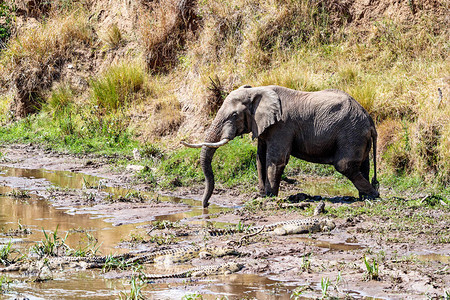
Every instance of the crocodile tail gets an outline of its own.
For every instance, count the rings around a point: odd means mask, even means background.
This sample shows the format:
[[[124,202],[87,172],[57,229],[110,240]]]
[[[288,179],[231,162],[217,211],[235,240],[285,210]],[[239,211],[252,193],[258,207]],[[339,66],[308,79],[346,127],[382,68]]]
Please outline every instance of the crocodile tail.
[[[375,129],[375,127],[373,127],[372,131],[372,135],[373,153],[373,161],[374,171],[374,175],[372,179],[372,185],[374,188],[374,189],[378,191],[379,183],[377,180],[376,176],[377,174],[376,159],[377,149],[377,133]]]
[[[165,274],[146,274],[145,277],[146,280],[156,280],[161,279],[170,278],[170,276]]]
[[[214,229],[208,230],[208,232],[210,235],[211,236],[221,236],[229,234],[233,234],[236,233],[236,230],[230,229],[224,229],[220,228],[218,229]]]
[[[147,280],[154,280],[170,278],[185,278],[190,276],[191,271],[185,271],[183,272],[174,273],[168,274],[145,274],[144,278]]]

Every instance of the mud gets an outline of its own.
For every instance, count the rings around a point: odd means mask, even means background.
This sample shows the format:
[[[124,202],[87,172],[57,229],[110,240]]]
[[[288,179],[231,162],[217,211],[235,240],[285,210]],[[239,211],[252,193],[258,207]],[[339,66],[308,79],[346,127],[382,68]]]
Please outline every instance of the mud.
[[[67,242],[74,247],[81,240],[86,231],[92,233],[101,244],[99,249],[103,254],[168,248],[201,243],[223,245],[233,240],[238,241],[241,236],[209,237],[199,234],[205,226],[225,227],[231,224],[258,225],[305,217],[304,209],[280,209],[278,205],[264,200],[258,209],[245,209],[242,205],[247,200],[253,200],[254,195],[242,195],[234,191],[222,190],[213,196],[213,205],[208,209],[202,209],[198,200],[201,196],[201,187],[157,194],[148,191],[145,185],[137,183],[131,168],[116,168],[113,157],[76,156],[58,153],[32,146],[18,145],[0,149],[4,155],[0,167],[0,192],[3,232],[16,228],[18,222],[31,228],[33,234],[13,238],[17,247],[24,249],[43,237],[42,230],[80,231],[69,236]],[[161,267],[145,265],[145,272],[162,273],[206,264],[236,261],[244,263],[246,268],[236,274],[187,281],[171,279],[143,286],[144,296],[157,299],[177,299],[189,294],[202,294],[204,299],[227,298],[288,299],[295,293],[307,298],[316,298],[322,295],[321,281],[329,279],[327,295],[336,297],[401,299],[408,298],[443,298],[450,285],[450,270],[449,266],[450,248],[448,237],[450,214],[448,206],[441,209],[417,210],[412,208],[404,214],[418,214],[439,220],[433,228],[413,229],[421,224],[397,224],[387,215],[360,215],[353,218],[333,218],[337,226],[332,232],[283,236],[257,235],[248,239],[239,250],[239,257],[195,258],[188,264]],[[59,279],[38,283],[27,283],[20,274],[12,274],[13,281],[7,294],[13,297],[21,296],[49,298],[65,295],[66,299],[118,297],[120,292],[128,292],[130,271],[113,271],[106,273],[88,270],[83,272],[65,273]],[[310,185],[314,190],[305,190],[306,178],[299,178],[303,188],[283,183],[284,192],[291,195],[301,191],[307,194],[327,196],[326,208],[348,206],[357,208],[368,204],[354,199],[355,192],[326,188],[326,177]],[[370,262],[377,260],[378,278],[370,278],[363,257]],[[153,226],[155,220],[176,222],[176,227],[162,228]],[[309,202],[311,214],[320,197],[305,199],[301,194],[300,201]],[[30,198],[11,197],[10,193],[16,190],[26,190]],[[0,240],[2,244],[7,244],[11,237],[4,235]],[[443,238],[437,239],[437,232],[444,232]],[[165,241],[161,245],[153,241],[161,238]]]

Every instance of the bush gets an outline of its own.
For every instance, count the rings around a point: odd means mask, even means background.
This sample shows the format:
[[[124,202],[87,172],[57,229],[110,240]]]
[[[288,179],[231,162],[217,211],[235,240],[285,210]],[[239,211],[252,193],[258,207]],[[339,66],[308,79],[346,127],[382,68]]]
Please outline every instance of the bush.
[[[126,60],[120,62],[106,70],[104,73],[90,82],[91,94],[91,98],[94,104],[103,112],[113,111],[125,106],[136,98],[136,93],[142,89],[144,82],[144,76],[145,74],[141,64],[136,61],[130,61]]]
[[[251,143],[249,138],[235,138],[225,146],[218,149],[215,154],[212,164],[216,182],[229,187],[234,186],[250,184],[254,186],[257,180],[256,163],[256,148]],[[162,186],[169,186],[176,177],[182,186],[186,186],[195,183],[202,182],[204,179],[199,160],[200,153],[198,149],[186,148],[182,148],[165,156],[165,158],[158,167],[158,171],[163,179],[161,183]]]

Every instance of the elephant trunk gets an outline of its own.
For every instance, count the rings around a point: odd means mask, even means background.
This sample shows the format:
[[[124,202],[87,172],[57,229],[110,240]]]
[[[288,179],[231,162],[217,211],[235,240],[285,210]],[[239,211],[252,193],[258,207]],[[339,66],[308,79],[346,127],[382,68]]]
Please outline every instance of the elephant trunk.
[[[215,183],[213,170],[211,165],[214,154],[217,148],[213,148],[204,146],[201,151],[200,159],[202,170],[204,174],[205,178],[205,188],[204,193],[202,199],[203,206],[205,209],[209,205],[208,201],[213,193]]]
[[[202,203],[204,208],[208,207],[209,203],[208,202],[213,192],[215,183],[213,170],[212,169],[212,160],[215,153],[218,147],[212,147],[206,146],[210,143],[217,143],[221,140],[222,130],[221,123],[217,117],[209,129],[204,143],[201,151],[200,158],[201,167],[205,177],[205,188],[204,193],[202,199]],[[228,143],[228,139],[222,139],[222,141],[226,140]]]

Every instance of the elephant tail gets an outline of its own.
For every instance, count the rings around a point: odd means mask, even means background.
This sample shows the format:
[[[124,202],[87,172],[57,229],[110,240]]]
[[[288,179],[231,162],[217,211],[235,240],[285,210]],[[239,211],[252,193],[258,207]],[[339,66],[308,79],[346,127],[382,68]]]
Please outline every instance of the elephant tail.
[[[378,191],[379,185],[379,183],[376,177],[377,175],[376,159],[377,149],[377,133],[374,127],[372,129],[372,136],[373,154],[373,161],[374,171],[374,175],[372,179],[372,185],[374,188],[374,189]]]

